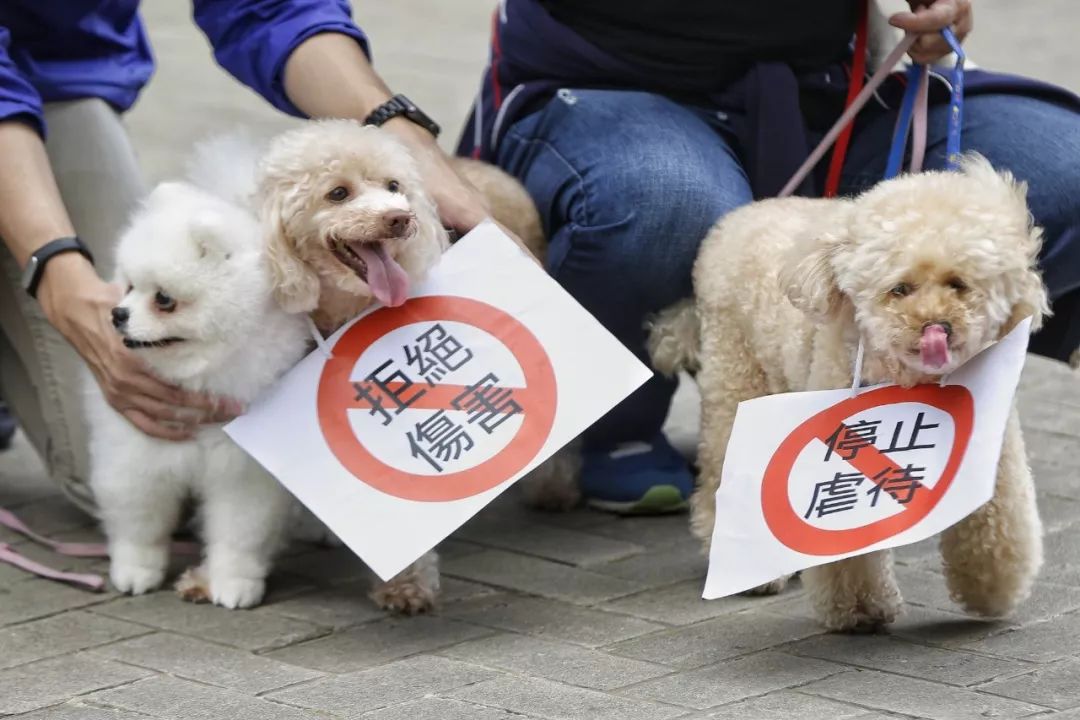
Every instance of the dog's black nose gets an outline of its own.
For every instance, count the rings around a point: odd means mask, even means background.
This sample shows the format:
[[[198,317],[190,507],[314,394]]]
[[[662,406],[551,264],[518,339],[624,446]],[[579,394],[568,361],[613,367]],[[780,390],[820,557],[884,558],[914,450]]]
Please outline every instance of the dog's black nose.
[[[953,333],[953,329],[951,323],[947,321],[931,321],[924,324],[923,328],[924,332],[926,328],[933,326],[940,326],[944,331],[947,337],[951,337]]]
[[[129,309],[122,307],[114,307],[111,312],[113,326],[119,329],[128,321],[130,314]]]
[[[383,216],[383,222],[390,237],[400,237],[405,234],[411,220],[411,216],[408,212],[397,210],[393,210],[386,212]]]

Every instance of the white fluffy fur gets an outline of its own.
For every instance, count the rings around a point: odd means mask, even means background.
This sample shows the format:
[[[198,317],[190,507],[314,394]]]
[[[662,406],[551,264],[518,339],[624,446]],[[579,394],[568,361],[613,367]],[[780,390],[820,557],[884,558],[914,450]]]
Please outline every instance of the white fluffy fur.
[[[176,337],[184,340],[167,346],[134,349],[156,375],[183,388],[251,402],[304,354],[309,336],[302,317],[284,312],[272,299],[271,277],[256,217],[249,212],[189,184],[170,182],[157,186],[136,213],[118,245],[116,281],[128,289],[120,305],[131,313],[123,332],[128,340],[151,341]],[[204,598],[233,609],[260,603],[273,556],[281,544],[291,496],[216,426],[203,427],[192,440],[178,443],[154,439],[140,432],[106,403],[96,384],[90,378],[87,408],[92,460],[91,484],[103,518],[110,551],[112,583],[122,592],[140,594],[157,588],[164,580],[169,558],[169,542],[189,497],[199,499],[206,557],[199,574],[205,578]],[[177,301],[174,311],[164,312],[155,305],[155,294],[162,290]]]
[[[858,336],[866,343],[864,380],[909,385],[936,380],[1031,315],[1036,329],[1049,308],[1036,263],[1042,233],[1030,223],[1025,187],[975,155],[966,160],[960,173],[929,172],[885,181],[854,200],[781,199],[756,203],[725,216],[704,240],[694,273],[699,340],[686,330],[687,308],[675,311],[653,333],[656,366],[674,370],[696,357],[702,401],[699,486],[692,500],[692,529],[707,547],[714,525],[714,498],[737,405],[742,400],[779,392],[840,388],[850,384]],[[1015,407],[1007,427],[994,498],[941,536],[945,575],[952,597],[970,612],[991,617],[1007,613],[1026,597],[1043,559],[1041,526]],[[888,552],[880,552],[813,568],[803,574],[817,617],[830,629],[847,630],[891,623],[902,604]],[[925,322],[951,322],[951,363],[936,371],[923,367],[916,348]],[[892,295],[889,290],[902,281],[916,289],[904,298]],[[758,589],[762,592],[780,591],[785,578]],[[954,287],[958,278],[967,289]]]

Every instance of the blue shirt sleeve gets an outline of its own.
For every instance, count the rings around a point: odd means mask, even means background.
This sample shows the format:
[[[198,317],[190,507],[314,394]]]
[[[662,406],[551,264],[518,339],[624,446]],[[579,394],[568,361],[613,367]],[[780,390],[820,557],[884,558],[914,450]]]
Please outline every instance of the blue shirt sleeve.
[[[7,28],[0,26],[0,120],[7,120],[17,117],[28,120],[43,137],[45,129],[41,99],[37,91],[18,69],[10,57],[9,50],[11,37]]]
[[[348,0],[194,0],[194,19],[214,47],[214,57],[220,65],[237,79],[260,94],[278,109],[295,116],[304,116],[285,95],[283,80],[284,66],[289,56],[298,45],[313,35],[330,32],[343,34],[357,39],[366,55],[370,53],[366,36],[352,21]]]

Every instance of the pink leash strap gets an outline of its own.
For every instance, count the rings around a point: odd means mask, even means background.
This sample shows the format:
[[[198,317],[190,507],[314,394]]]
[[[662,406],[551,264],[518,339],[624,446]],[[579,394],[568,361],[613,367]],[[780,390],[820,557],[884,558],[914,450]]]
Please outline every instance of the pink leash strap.
[[[919,36],[908,33],[891,52],[860,92],[779,193],[778,197],[788,197],[798,188],[813,169],[821,160],[843,131],[854,119],[880,86],[892,72],[892,68],[896,65]],[[925,130],[925,102],[922,102],[923,116],[921,125]],[[923,133],[922,147],[925,148],[925,133]],[[921,124],[916,120],[917,127]]]
[[[929,80],[929,67],[924,65],[920,69],[918,87],[913,115],[912,142],[912,148],[909,172],[916,173],[921,172],[925,156],[927,137],[927,123]]]
[[[39,544],[49,548],[61,555],[76,557],[94,557],[101,558],[108,557],[108,552],[106,546],[100,543],[73,543],[59,542],[38,534],[33,531],[15,515],[4,508],[0,508],[0,525],[19,533]]]
[[[105,588],[105,581],[101,576],[94,574],[76,573],[60,571],[26,557],[6,543],[0,543],[0,562],[4,562],[41,577],[84,587],[95,592],[102,592]],[[102,558],[108,557],[107,545],[100,543],[72,543],[56,541],[35,532],[13,513],[0,506],[0,525],[23,535],[31,540],[60,554],[71,557]],[[174,542],[171,549],[178,554],[198,554],[200,549],[198,543],[186,542]]]
[[[0,560],[14,566],[41,577],[81,586],[95,592],[102,592],[105,588],[105,581],[100,575],[76,573],[60,571],[26,557],[22,555],[6,544],[0,542]]]

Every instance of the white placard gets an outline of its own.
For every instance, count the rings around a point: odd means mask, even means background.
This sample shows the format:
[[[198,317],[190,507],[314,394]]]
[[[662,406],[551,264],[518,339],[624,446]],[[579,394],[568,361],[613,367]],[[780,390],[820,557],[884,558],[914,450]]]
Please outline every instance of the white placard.
[[[959,368],[943,385],[923,385],[908,389],[885,385],[862,389],[855,395],[850,389],[780,394],[753,399],[739,404],[716,497],[716,519],[703,598],[712,599],[748,590],[786,574],[847,557],[917,542],[938,533],[966,517],[992,497],[1005,427],[1026,355],[1031,320],[1024,321],[1006,337]]]
[[[327,340],[332,358],[317,350],[305,358],[247,413],[226,426],[226,433],[265,467],[381,577],[388,580],[442,540],[512,484],[583,431],[650,377],[650,371],[492,223],[483,223],[455,244],[400,308],[378,308],[349,323]]]

